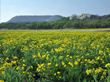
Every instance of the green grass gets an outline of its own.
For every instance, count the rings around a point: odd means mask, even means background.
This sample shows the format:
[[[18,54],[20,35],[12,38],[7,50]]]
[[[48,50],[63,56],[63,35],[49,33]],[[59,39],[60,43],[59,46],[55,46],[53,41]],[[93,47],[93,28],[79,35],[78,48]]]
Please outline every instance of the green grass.
[[[7,29],[0,29],[0,32],[17,32],[15,31],[20,32],[50,32],[63,31],[82,31],[86,30],[84,31],[90,30],[88,31],[92,30],[90,31],[95,30],[110,30],[110,28],[101,28],[95,29],[96,28],[92,29],[61,29],[63,30],[57,29],[36,29],[38,30],[34,29],[36,30],[31,29],[33,30],[27,29],[23,30],[21,29],[17,30],[9,29],[11,30]]]

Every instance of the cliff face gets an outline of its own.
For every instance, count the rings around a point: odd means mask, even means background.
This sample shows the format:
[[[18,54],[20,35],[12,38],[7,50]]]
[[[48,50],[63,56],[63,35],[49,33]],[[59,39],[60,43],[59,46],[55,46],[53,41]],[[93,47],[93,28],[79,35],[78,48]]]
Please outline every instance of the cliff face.
[[[10,19],[7,23],[16,23],[29,22],[49,22],[61,19],[63,17],[59,15],[52,15],[54,16],[48,15],[44,15],[42,16],[16,16]]]

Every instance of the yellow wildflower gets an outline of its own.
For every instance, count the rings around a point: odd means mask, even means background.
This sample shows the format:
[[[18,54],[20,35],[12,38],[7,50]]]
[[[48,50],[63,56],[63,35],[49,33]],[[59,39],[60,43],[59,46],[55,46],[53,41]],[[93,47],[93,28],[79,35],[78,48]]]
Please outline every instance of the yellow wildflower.
[[[6,72],[2,71],[2,75],[4,75],[4,73]]]
[[[4,80],[0,80],[0,82],[4,82]]]
[[[60,74],[59,70],[57,73],[58,74]]]
[[[20,67],[17,67],[16,70],[20,69]]]
[[[21,68],[24,70],[24,67]]]
[[[48,63],[48,65],[51,65],[51,63]]]
[[[25,73],[25,71],[22,72]]]
[[[86,72],[88,76],[91,71],[89,68],[89,71],[87,68]]]
[[[23,66],[26,66],[24,63]]]
[[[69,57],[69,55],[66,55],[66,57]]]
[[[7,56],[6,61],[10,59],[8,58]]]
[[[13,59],[17,59],[17,57],[15,56],[13,56]]]
[[[34,58],[37,56],[33,55],[31,56]]]
[[[76,60],[74,64],[77,65],[78,63]]]
[[[24,58],[23,61],[24,62],[25,62]]]
[[[104,75],[106,75],[106,72],[103,72]]]
[[[66,64],[63,66],[66,67]]]
[[[58,66],[58,64],[54,65],[57,66]]]
[[[64,56],[60,56],[61,60],[63,57]]]
[[[31,66],[31,69],[33,69],[33,66]]]
[[[16,61],[11,61],[12,64],[16,64]]]
[[[71,62],[67,63],[73,67],[73,64]]]
[[[56,75],[56,73],[53,74]]]
[[[62,60],[61,62],[63,66],[65,64]]]
[[[33,76],[36,76],[34,73]]]
[[[108,63],[104,66],[106,67],[110,66],[110,63]]]
[[[61,76],[58,77],[61,78]]]
[[[101,76],[101,79],[104,79],[104,76]]]
[[[80,59],[77,60],[80,61]]]
[[[72,56],[69,57],[72,58]]]

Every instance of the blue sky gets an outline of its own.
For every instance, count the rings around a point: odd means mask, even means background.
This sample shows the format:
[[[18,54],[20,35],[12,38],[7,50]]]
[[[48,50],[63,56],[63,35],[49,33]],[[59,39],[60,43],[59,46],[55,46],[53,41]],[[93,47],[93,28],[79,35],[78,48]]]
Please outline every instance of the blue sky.
[[[71,14],[76,14],[78,15],[82,13],[86,13],[101,15],[106,15],[110,14],[110,0],[1,0],[0,3],[0,16],[1,14],[0,18],[0,22],[5,22],[11,19],[12,17],[22,15],[61,15],[67,17],[73,15]]]

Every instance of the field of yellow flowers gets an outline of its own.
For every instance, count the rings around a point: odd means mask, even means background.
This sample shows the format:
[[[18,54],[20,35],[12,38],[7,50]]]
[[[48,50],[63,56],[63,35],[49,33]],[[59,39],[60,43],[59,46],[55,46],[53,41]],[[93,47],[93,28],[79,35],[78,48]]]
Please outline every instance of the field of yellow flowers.
[[[0,82],[39,82],[37,81],[44,82],[94,82],[110,82],[110,32],[78,32],[64,31],[59,31],[57,32],[0,32]]]

